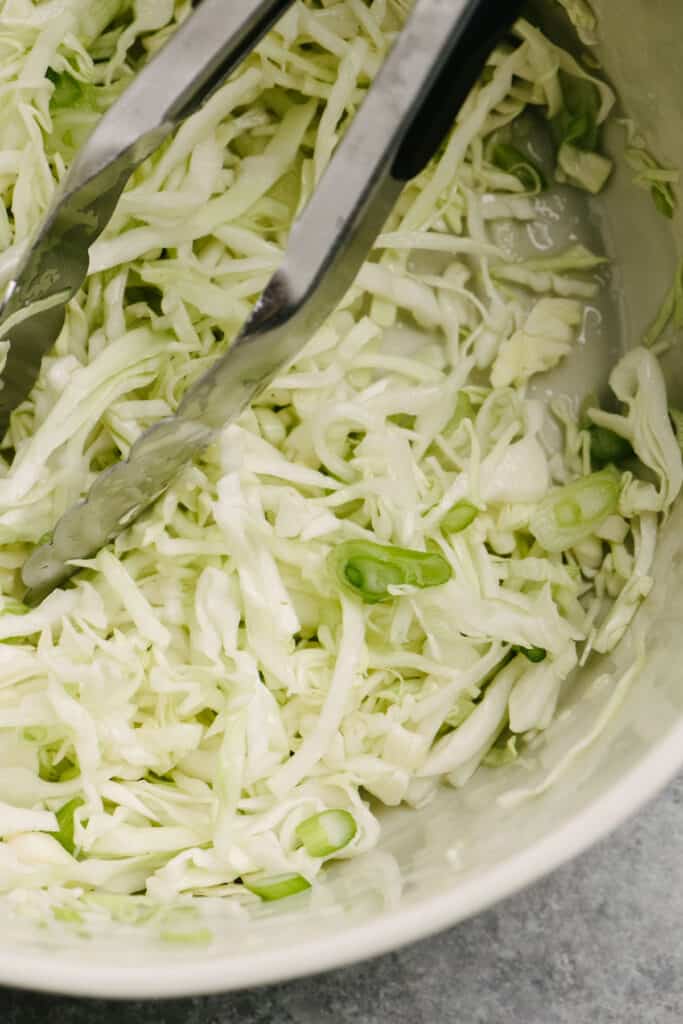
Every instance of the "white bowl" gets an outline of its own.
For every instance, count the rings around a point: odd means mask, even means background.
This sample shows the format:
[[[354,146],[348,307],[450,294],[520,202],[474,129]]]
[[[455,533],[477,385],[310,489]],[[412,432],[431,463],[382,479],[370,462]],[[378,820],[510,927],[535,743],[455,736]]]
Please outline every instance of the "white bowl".
[[[211,924],[214,939],[207,945],[173,947],[156,941],[143,929],[121,925],[87,940],[67,926],[45,929],[20,920],[7,923],[0,938],[0,983],[78,994],[118,997],[157,997],[222,991],[310,973],[378,954],[446,927],[513,893],[587,847],[632,814],[683,766],[683,693],[677,664],[683,650],[683,508],[677,508],[663,532],[656,563],[655,586],[628,635],[612,657],[591,667],[550,729],[533,771],[515,764],[495,771],[481,770],[462,791],[444,791],[436,803],[420,811],[399,810],[386,813],[381,847],[368,857],[335,866],[316,889],[275,905],[265,905],[249,920],[227,905],[215,911]],[[607,73],[619,88],[627,108],[648,131],[660,157],[683,167],[683,92],[677,40],[683,39],[683,12],[679,0],[604,0],[597,4],[606,41],[603,54]],[[653,315],[671,279],[677,256],[670,223],[654,224],[647,194],[634,191],[619,176],[595,215],[611,243],[621,278],[622,322],[630,345]],[[519,788],[541,787],[553,773],[556,784],[515,806],[500,807],[496,798]],[[564,754],[579,738],[588,736],[609,707],[613,712],[603,733],[568,763]],[[673,399],[683,397],[682,361],[674,354],[665,364]],[[630,669],[630,682],[615,690],[614,680]],[[611,142],[616,153],[624,140],[617,132]],[[644,644],[647,654],[642,669],[637,660]]]

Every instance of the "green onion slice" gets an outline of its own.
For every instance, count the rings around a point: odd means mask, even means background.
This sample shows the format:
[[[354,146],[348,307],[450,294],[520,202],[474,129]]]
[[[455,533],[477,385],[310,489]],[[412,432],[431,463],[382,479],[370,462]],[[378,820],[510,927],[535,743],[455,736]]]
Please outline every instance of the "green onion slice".
[[[527,658],[531,663],[539,663],[545,660],[548,652],[543,648],[535,646],[529,648],[519,647],[516,649]]]
[[[532,515],[530,523],[531,532],[542,547],[548,552],[558,553],[572,547],[592,534],[608,516],[617,513],[620,491],[620,474],[611,466],[550,492]]]
[[[340,809],[331,809],[311,816],[302,821],[296,828],[296,835],[309,855],[315,857],[327,857],[348,845],[357,833],[356,821],[350,812]]]
[[[247,889],[265,901],[273,901],[285,898],[310,888],[310,883],[302,876],[296,873],[287,873],[271,876],[256,873],[242,877],[242,882]]]
[[[559,76],[563,95],[563,107],[550,121],[551,131],[558,147],[564,143],[568,143],[581,150],[592,152],[598,150],[600,131],[598,120],[600,105],[600,96],[597,88],[592,82],[561,71]]]
[[[441,521],[440,525],[443,532],[448,534],[461,532],[469,526],[477,516],[479,510],[470,502],[466,500],[461,500],[454,505],[445,515]]]
[[[369,541],[357,540],[340,543],[331,555],[332,565],[340,584],[361,598],[367,604],[393,599],[389,587],[407,585],[423,588],[441,585],[451,579],[451,567],[444,557],[437,553],[380,545]]]
[[[491,161],[495,166],[517,178],[523,186],[526,192],[533,194],[538,194],[546,189],[547,183],[541,170],[531,159],[515,146],[502,142],[497,142],[493,147],[491,154]]]

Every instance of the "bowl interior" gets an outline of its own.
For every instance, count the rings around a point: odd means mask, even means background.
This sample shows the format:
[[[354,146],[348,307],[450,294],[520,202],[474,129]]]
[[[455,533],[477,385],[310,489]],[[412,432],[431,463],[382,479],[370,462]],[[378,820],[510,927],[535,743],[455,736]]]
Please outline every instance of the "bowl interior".
[[[683,693],[675,667],[682,634],[677,600],[683,574],[683,508],[677,508],[664,528],[656,561],[655,586],[624,641],[611,656],[592,663],[565,695],[562,710],[528,764],[481,770],[462,791],[444,790],[436,802],[421,810],[386,810],[381,846],[370,855],[332,868],[317,889],[275,905],[265,904],[252,916],[225,904],[208,905],[210,944],[168,946],[143,927],[123,923],[88,937],[66,923],[45,928],[15,913],[8,916],[0,941],[0,982],[111,996],[166,995],[225,989],[304,973],[382,951],[463,918],[545,872],[614,826],[666,781],[683,762]],[[617,159],[618,172],[605,196],[569,211],[578,231],[601,235],[615,267],[600,327],[556,387],[578,389],[605,377],[616,351],[634,345],[662,302],[678,258],[675,240],[680,223],[653,216],[649,195],[632,187],[628,169]],[[594,4],[600,16],[604,43],[598,52],[608,76],[617,87],[625,114],[635,119],[662,160],[683,167],[683,94],[677,39],[683,38],[683,10],[677,0],[603,0]],[[675,348],[664,361],[672,401],[683,401],[683,362]],[[600,739],[575,756],[567,753],[609,715],[609,721]],[[607,143],[616,158],[624,149],[624,129],[614,124]],[[567,34],[567,24],[551,13],[552,31]],[[537,15],[543,20],[549,10],[539,3]]]

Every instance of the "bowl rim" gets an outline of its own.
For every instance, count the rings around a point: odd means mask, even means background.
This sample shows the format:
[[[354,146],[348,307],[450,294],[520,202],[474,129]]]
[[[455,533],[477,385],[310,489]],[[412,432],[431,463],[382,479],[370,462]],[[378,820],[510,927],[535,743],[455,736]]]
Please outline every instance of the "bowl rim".
[[[182,964],[174,961],[170,966],[121,965],[105,966],[50,957],[44,953],[18,952],[0,953],[0,984],[62,995],[119,999],[163,999],[214,994],[290,980],[338,968],[389,952],[452,926],[510,896],[572,859],[622,824],[672,780],[683,765],[683,719],[632,768],[598,798],[544,838],[477,877],[404,909],[391,910],[371,921],[330,936],[329,940],[314,939],[288,945],[280,950]]]

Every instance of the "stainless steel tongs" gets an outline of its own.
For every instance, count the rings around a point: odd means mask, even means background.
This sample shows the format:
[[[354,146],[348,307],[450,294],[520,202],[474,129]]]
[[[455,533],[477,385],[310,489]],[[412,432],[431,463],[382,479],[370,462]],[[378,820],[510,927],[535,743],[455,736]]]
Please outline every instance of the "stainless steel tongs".
[[[85,500],[70,508],[57,523],[51,540],[35,550],[22,569],[29,599],[36,600],[75,571],[69,561],[89,557],[130,523],[166,489],[181,468],[209,444],[218,429],[235,417],[302,347],[347,291],[406,181],[418,173],[435,152],[500,35],[508,28],[521,3],[516,0],[416,0],[414,10],[309,202],[293,228],[283,260],[229,351],[187,390],[175,414],[155,424],[137,439],[127,459],[97,476]],[[132,172],[186,118],[198,108],[283,13],[293,0],[204,0],[104,116],[77,157],[58,196],[8,288],[0,313],[0,336],[11,341],[0,392],[0,431],[6,429],[11,411],[29,394],[42,360],[62,328],[65,303],[74,296],[87,275],[89,248],[105,227]]]

